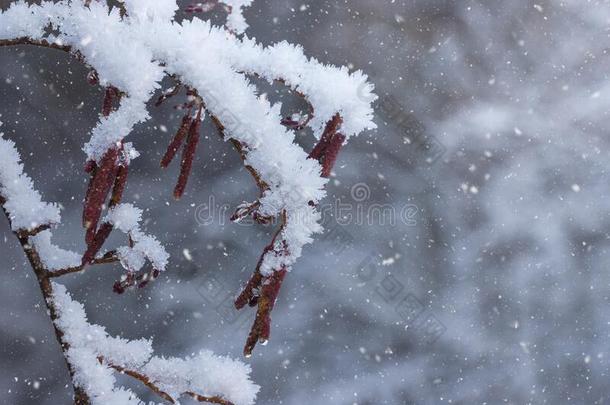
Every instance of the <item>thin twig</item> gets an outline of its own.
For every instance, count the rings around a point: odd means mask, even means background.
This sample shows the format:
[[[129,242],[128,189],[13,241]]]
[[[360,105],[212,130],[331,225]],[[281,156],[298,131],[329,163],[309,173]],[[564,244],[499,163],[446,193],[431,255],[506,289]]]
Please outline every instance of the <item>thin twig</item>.
[[[40,40],[35,40],[25,37],[20,37],[22,38],[0,40],[0,47],[12,46],[25,45],[30,45],[48,48],[60,50],[70,53],[72,52],[71,46],[54,43],[50,43],[50,42],[44,39]]]
[[[53,278],[59,277],[64,275],[71,274],[83,271],[90,264],[81,264],[81,265],[49,272],[48,277]],[[106,253],[101,257],[94,259],[91,264],[106,264],[115,263],[119,261],[116,251],[111,251]]]
[[[124,367],[105,362],[104,357],[97,357],[101,364],[105,364],[109,367],[123,374],[131,377],[139,381],[156,394],[173,405],[177,402],[172,397],[157,386],[151,378],[140,372],[128,369]],[[218,396],[212,396],[212,397],[200,395],[193,392],[187,391],[181,395],[188,395],[200,402],[206,402],[224,405],[233,405],[232,403]]]
[[[105,363],[107,366],[112,368],[121,373],[129,376],[139,381],[156,394],[165,400],[173,404],[175,403],[175,400],[167,393],[163,391],[155,385],[150,379],[150,378],[141,373],[131,370],[126,369],[126,368],[109,363]],[[104,363],[104,357],[98,357],[99,363]]]

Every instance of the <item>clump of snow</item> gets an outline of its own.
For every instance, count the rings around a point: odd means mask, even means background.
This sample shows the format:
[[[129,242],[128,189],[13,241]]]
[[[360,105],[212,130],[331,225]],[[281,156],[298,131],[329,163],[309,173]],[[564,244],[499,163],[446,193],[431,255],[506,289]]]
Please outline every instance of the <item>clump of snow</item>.
[[[47,270],[54,271],[79,266],[81,263],[82,256],[75,252],[63,249],[55,245],[51,242],[52,234],[50,230],[46,230],[30,237],[30,241],[38,253],[42,263]]]
[[[127,142],[123,144],[123,157],[125,160],[125,162],[128,166],[134,158],[135,159],[140,156],[140,153],[133,147],[133,143],[129,142]]]
[[[248,25],[243,15],[243,10],[251,5],[253,0],[222,0],[227,6],[231,7],[231,11],[227,17],[226,25],[228,29],[238,34],[245,32],[248,27]]]
[[[125,6],[127,13],[131,18],[138,19],[142,21],[157,22],[162,22],[160,21],[168,22],[172,20],[178,8],[178,6],[175,0],[157,0],[153,1],[147,0],[120,0]]]
[[[26,230],[32,230],[42,225],[48,225],[60,222],[60,210],[57,204],[43,202],[40,193],[34,189],[32,180],[24,172],[20,156],[13,141],[4,139],[2,133],[0,133],[0,184],[0,194],[6,201],[4,207],[9,214],[13,231]]]
[[[63,339],[69,346],[66,356],[74,368],[74,379],[77,385],[86,391],[94,405],[145,405],[133,392],[122,387],[117,387],[113,369],[109,365],[120,367],[147,375],[153,383],[176,399],[188,391],[207,396],[220,396],[238,405],[253,405],[259,387],[250,380],[250,367],[239,361],[214,355],[206,350],[197,356],[185,359],[153,357],[152,341],[144,339],[131,341],[109,336],[104,327],[88,323],[83,305],[73,300],[63,284],[52,283],[53,293],[51,300],[57,311],[58,317],[55,323],[64,333]]]
[[[122,246],[117,249],[117,253],[121,263],[124,268],[132,272],[140,270],[148,259],[155,270],[161,271],[165,270],[168,263],[169,255],[163,246],[156,238],[141,231],[139,224],[141,220],[142,210],[128,203],[124,203],[111,208],[103,220],[113,225],[113,227],[129,235],[134,246]]]
[[[118,229],[125,233],[128,233],[139,228],[139,224],[141,220],[142,210],[129,203],[122,203],[110,209],[104,218],[104,222],[108,222],[114,226],[114,228]]]
[[[173,397],[179,397],[182,392],[194,392],[209,397],[220,396],[236,404],[253,404],[260,387],[251,382],[248,377],[251,371],[250,366],[239,361],[224,357],[217,356],[210,351],[202,351],[198,355],[184,359],[178,358],[153,358],[143,369],[145,374],[151,378],[154,383]]]

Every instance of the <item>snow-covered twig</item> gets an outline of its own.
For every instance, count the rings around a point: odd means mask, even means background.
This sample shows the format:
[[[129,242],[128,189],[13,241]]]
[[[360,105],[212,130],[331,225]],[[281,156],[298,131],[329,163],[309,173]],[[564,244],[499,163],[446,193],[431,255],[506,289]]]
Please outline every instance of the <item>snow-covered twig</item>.
[[[56,312],[55,324],[64,333],[63,338],[68,346],[65,352],[67,359],[73,364],[75,384],[85,391],[93,404],[143,404],[134,393],[121,387],[117,387],[112,372],[117,371],[141,382],[162,398],[171,403],[176,403],[180,397],[197,395],[211,403],[243,405],[252,404],[259,388],[249,380],[250,368],[242,363],[226,358],[217,356],[208,351],[202,351],[196,356],[184,359],[153,357],[152,341],[142,339],[134,341],[109,336],[103,327],[89,323],[82,304],[74,301],[63,285],[52,283],[52,295],[47,299],[54,304]]]

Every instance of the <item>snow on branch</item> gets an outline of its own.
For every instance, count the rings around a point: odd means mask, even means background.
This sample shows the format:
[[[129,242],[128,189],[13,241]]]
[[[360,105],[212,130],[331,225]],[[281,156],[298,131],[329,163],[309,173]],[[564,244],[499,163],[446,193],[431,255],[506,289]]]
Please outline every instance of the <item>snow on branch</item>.
[[[241,11],[252,4],[252,0],[224,0],[228,13],[226,27],[217,27],[198,18],[179,22],[174,19],[178,7],[175,0],[122,0],[120,9],[112,8],[103,1],[42,1],[38,6],[17,2],[0,14],[0,45],[33,44],[68,51],[92,69],[89,80],[104,87],[106,94],[100,119],[83,149],[87,156],[86,168],[91,177],[83,214],[88,249],[83,258],[82,266],[97,260],[97,254],[113,227],[121,227],[110,215],[99,225],[103,207],[118,208],[124,188],[130,156],[138,154],[124,140],[136,125],[149,119],[147,104],[166,75],[176,81],[176,86],[162,95],[157,104],[177,95],[185,87],[187,100],[182,106],[186,111],[179,129],[160,164],[166,168],[182,148],[181,171],[173,196],[180,198],[185,191],[199,139],[200,125],[204,113],[210,116],[224,139],[232,143],[259,187],[260,195],[256,202],[239,207],[234,219],[250,215],[262,224],[281,217],[281,225],[271,243],[264,249],[251,279],[236,302],[236,306],[257,306],[257,315],[244,351],[248,356],[257,342],[267,342],[270,332],[270,316],[285,276],[315,234],[322,231],[317,205],[326,194],[324,189],[341,149],[349,138],[374,127],[372,104],[376,98],[365,74],[324,64],[304,55],[302,47],[283,42],[266,47],[242,34],[247,26]],[[144,285],[165,267],[166,258],[156,240],[135,229],[128,229],[129,245],[118,250],[116,254],[129,273],[114,288],[118,292],[131,285]],[[283,83],[309,103],[308,116],[297,119],[281,117],[281,103],[271,104],[254,86],[251,75]],[[294,129],[309,126],[318,140],[315,150],[308,153],[295,143]],[[187,11],[207,11],[222,2],[207,0],[190,6]],[[133,272],[143,266],[145,258],[153,263],[153,272],[138,276]]]
[[[33,231],[40,227],[46,227],[60,222],[60,210],[57,204],[43,202],[40,193],[34,189],[32,180],[24,173],[21,158],[15,147],[14,142],[3,138],[3,134],[0,132],[0,194],[5,201],[4,208],[8,211],[13,231]]]
[[[86,391],[93,405],[124,404],[144,405],[131,390],[117,386],[114,372],[118,371],[135,378],[155,388],[157,393],[163,398],[174,404],[181,396],[198,396],[211,402],[240,405],[253,405],[259,387],[250,380],[250,367],[240,362],[224,357],[219,357],[208,351],[203,351],[197,355],[186,359],[153,357],[152,340],[141,339],[132,341],[109,336],[104,327],[88,323],[83,305],[73,300],[63,285],[53,283],[54,294],[50,297],[53,301],[58,313],[57,324],[64,332],[64,339],[68,346],[67,357],[74,366],[76,384]]]
[[[80,254],[62,248],[55,245],[51,242],[52,234],[50,230],[45,230],[36,235],[31,237],[30,241],[37,251],[45,268],[52,272],[63,269],[75,267],[80,265],[82,257]]]
[[[50,281],[51,277],[82,270],[86,264],[107,262],[106,254],[94,260],[86,259],[91,249],[83,256],[63,249],[51,243],[52,232],[39,226],[59,223],[59,213],[49,222],[39,193],[33,188],[31,180],[25,175],[14,143],[0,137],[0,154],[4,159],[0,166],[1,204],[34,270],[71,374],[75,392],[75,404],[82,405],[145,405],[131,390],[116,386],[115,371],[137,379],[166,401],[176,403],[181,396],[189,396],[199,401],[228,405],[249,405],[253,403],[259,388],[249,379],[250,367],[240,362],[204,351],[195,356],[184,359],[155,357],[152,348],[152,341],[143,339],[133,341],[109,336],[103,327],[88,323],[83,305],[73,300],[64,286]],[[102,228],[117,229],[129,235],[130,246],[117,249],[116,256],[132,275],[142,267],[145,258],[151,262],[155,272],[165,269],[169,255],[157,240],[141,231],[140,224],[142,211],[130,204],[117,204],[105,215]],[[24,232],[22,227],[13,225],[22,221],[22,217],[31,218],[33,231]],[[28,204],[38,209],[22,210]],[[138,281],[144,283],[150,281],[145,278]]]

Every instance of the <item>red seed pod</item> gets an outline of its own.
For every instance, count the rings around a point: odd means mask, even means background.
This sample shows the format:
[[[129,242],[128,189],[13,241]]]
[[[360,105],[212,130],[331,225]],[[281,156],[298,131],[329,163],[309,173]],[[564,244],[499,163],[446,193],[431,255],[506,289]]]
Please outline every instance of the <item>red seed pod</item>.
[[[281,120],[281,124],[286,127],[290,129],[298,131],[304,129],[308,123],[312,120],[313,116],[313,111],[310,111],[310,114],[303,116],[298,120],[295,120],[291,117],[285,117]]]
[[[234,303],[235,306],[238,310],[242,308],[247,304],[251,306],[255,306],[258,299],[257,293],[263,281],[263,277],[259,270],[267,253],[273,250],[274,243],[278,232],[269,245],[265,247],[258,261],[254,272],[246,285],[245,285],[240,294],[236,299]]]
[[[92,174],[90,177],[84,200],[84,207],[82,215],[82,224],[84,228],[87,228],[87,222],[86,215],[85,217],[87,211],[85,207],[90,199],[94,188],[95,172],[94,170]]]
[[[282,283],[288,271],[284,268],[280,270],[276,271],[270,276],[265,277],[262,283],[260,295],[257,301],[258,307],[256,317],[246,342],[244,349],[244,355],[249,358],[257,342],[264,344],[269,340],[271,327],[271,313],[275,305]]]
[[[106,89],[105,96],[103,101],[102,110],[102,115],[106,117],[109,116],[112,111],[114,99],[116,98],[117,92],[115,88],[111,87],[107,87]]]
[[[88,244],[87,249],[82,258],[82,264],[85,265],[91,263],[95,258],[95,257],[112,231],[114,226],[106,222],[102,224],[90,243]]]
[[[121,202],[123,194],[125,189],[128,176],[129,167],[126,162],[118,166],[110,201],[109,206],[113,207],[117,205]]]
[[[335,163],[339,152],[346,138],[343,134],[338,133],[334,135],[323,156],[324,159],[322,167],[322,177],[328,178]]]
[[[197,116],[190,126],[186,145],[183,151],[182,158],[180,175],[174,191],[174,197],[179,200],[183,194],[190,175],[199,138],[199,131],[201,123],[201,107],[197,115]]]
[[[115,180],[117,173],[117,164],[118,148],[112,148],[107,151],[102,158],[99,167],[94,174],[84,203],[83,220],[83,226],[88,230],[87,243],[91,241],[101,214],[102,207]]]
[[[268,340],[270,336],[271,317],[270,315],[275,305],[284,279],[287,273],[287,269],[281,269],[283,270],[276,271],[265,281],[263,283],[261,295],[263,297],[268,301],[265,310],[265,315],[263,318],[260,340]]]
[[[235,301],[234,306],[235,304],[236,309],[240,309],[253,300],[255,296],[255,291],[260,287],[263,277],[258,271],[253,274],[248,282],[240,294]]]
[[[183,118],[180,126],[177,132],[169,145],[167,150],[161,161],[161,167],[166,168],[171,162],[182,145],[188,133],[191,126],[193,120],[190,114],[186,114]]]
[[[325,129],[320,139],[313,149],[309,154],[309,158],[320,160],[330,143],[334,135],[337,131],[339,127],[342,123],[342,119],[340,115],[336,114],[326,125]]]

